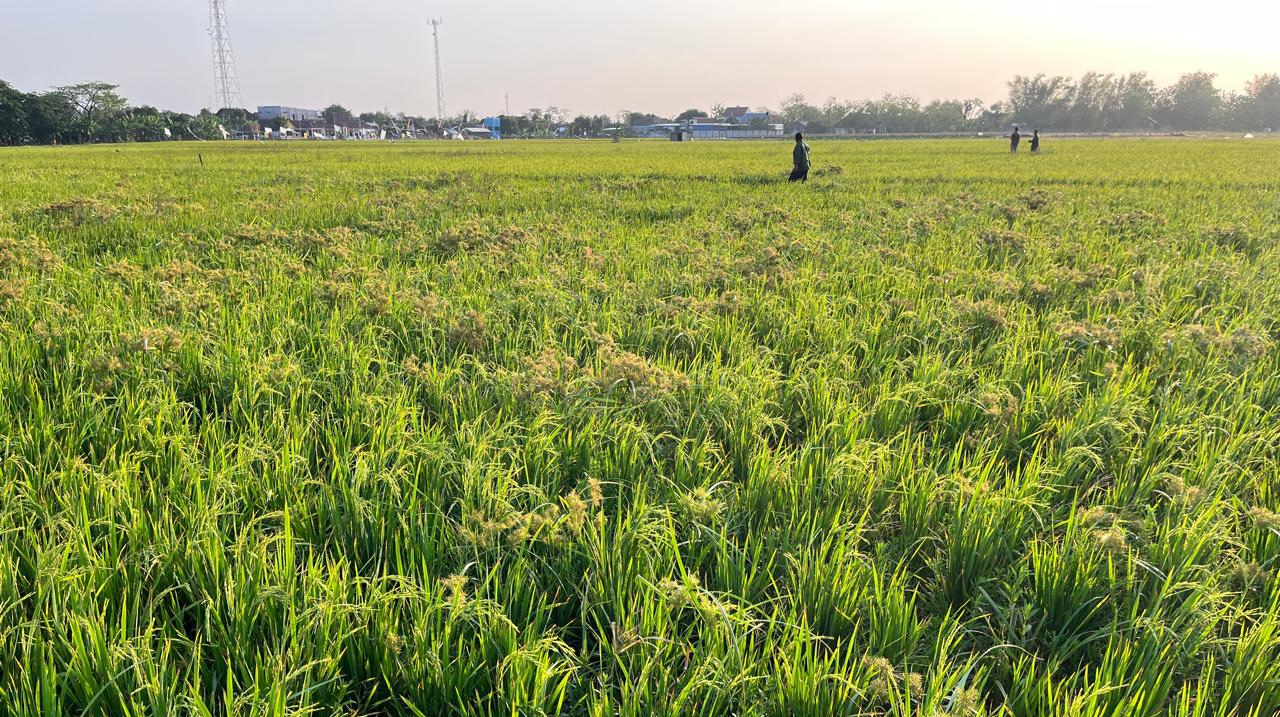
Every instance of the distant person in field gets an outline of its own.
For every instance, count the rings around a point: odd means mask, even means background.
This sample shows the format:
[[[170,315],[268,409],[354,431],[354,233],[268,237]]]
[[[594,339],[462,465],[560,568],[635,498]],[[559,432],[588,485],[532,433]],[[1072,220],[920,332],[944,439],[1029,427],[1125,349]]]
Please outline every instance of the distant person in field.
[[[1030,141],[1030,149],[1031,153],[1036,154],[1040,152],[1040,139],[1038,130],[1034,130],[1033,135]]]
[[[790,182],[807,182],[808,175],[810,167],[810,147],[804,142],[802,133],[795,133],[795,146],[793,152],[793,170],[789,179]]]
[[[1016,153],[1018,152],[1021,140],[1021,136],[1018,125],[1014,125],[1012,134],[1010,136],[1011,153]]]

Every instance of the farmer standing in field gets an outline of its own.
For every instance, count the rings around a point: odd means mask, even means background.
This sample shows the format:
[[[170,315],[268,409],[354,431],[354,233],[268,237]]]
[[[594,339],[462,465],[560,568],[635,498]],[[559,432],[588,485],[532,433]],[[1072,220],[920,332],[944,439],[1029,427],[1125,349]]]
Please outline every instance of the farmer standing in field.
[[[1011,153],[1018,153],[1021,137],[1018,125],[1014,125],[1012,134],[1010,135],[1011,149]]]
[[[1038,130],[1034,130],[1030,143],[1030,151],[1034,154],[1038,154],[1040,149],[1040,139]]]
[[[802,133],[797,132],[795,136],[796,143],[793,152],[793,169],[788,182],[796,182],[794,181],[807,182],[810,166],[810,147],[804,142]]]

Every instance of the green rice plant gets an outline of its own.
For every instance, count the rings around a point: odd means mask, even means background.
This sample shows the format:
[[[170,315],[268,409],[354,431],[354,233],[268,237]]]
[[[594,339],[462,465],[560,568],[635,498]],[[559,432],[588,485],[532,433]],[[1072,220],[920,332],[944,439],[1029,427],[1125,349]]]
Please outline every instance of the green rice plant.
[[[1280,711],[1276,624],[1280,616],[1280,353],[1276,141],[1061,140],[1031,163],[977,141],[813,142],[821,171],[794,187],[768,168],[790,159],[770,143],[200,143],[137,146],[18,148],[0,150],[0,715],[774,715],[1263,717]]]

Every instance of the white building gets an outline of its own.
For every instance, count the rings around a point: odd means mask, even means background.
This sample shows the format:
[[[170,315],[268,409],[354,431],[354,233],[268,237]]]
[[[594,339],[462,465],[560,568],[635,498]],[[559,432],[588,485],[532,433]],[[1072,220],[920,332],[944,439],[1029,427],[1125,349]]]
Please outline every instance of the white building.
[[[321,118],[321,111],[308,109],[283,106],[258,106],[258,119],[263,122],[267,122],[285,119],[292,121],[317,120]]]

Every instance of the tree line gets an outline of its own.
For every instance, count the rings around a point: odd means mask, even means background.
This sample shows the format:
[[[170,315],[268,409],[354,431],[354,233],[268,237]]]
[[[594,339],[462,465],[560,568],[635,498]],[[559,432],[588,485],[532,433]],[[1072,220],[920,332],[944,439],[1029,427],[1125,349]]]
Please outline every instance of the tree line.
[[[1119,75],[1090,72],[1079,78],[1040,75],[1015,77],[1008,82],[1008,97],[989,105],[979,99],[947,99],[923,103],[913,96],[893,95],[862,101],[841,101],[833,97],[820,106],[810,104],[802,94],[789,97],[772,113],[777,121],[802,125],[813,135],[833,132],[930,133],[1000,131],[1012,124],[1049,131],[1105,132],[1110,131],[1280,130],[1280,74],[1257,74],[1240,92],[1219,90],[1212,73],[1196,72],[1185,74],[1170,86],[1161,88],[1144,73]],[[0,144],[74,144],[92,142],[158,141],[173,138],[217,139],[223,131],[258,131],[256,116],[244,109],[203,110],[194,115],[129,104],[114,84],[93,82],[57,87],[45,92],[23,92],[0,79]],[[692,108],[672,118],[646,112],[624,112],[614,119],[604,115],[580,115],[569,120],[569,113],[561,108],[533,109],[521,116],[502,116],[503,134],[509,137],[590,136],[611,128],[663,123],[724,113],[717,105],[708,114]],[[384,127],[432,125],[435,120],[377,112],[360,114],[357,119]],[[350,120],[358,117],[336,104],[324,111],[331,120]],[[449,123],[465,124],[476,119],[466,112]]]
[[[221,136],[220,125],[228,127],[240,126],[250,120],[251,114],[247,110],[229,109],[214,113],[206,109],[195,115],[162,110],[149,106],[132,106],[118,94],[116,85],[100,82],[90,82],[58,87],[45,92],[24,93],[0,79],[0,145],[33,144],[77,144],[95,142],[159,141],[171,138],[215,139]]]
[[[1058,76],[1017,76],[1008,83],[1008,98],[988,106],[981,99],[937,100],[924,105],[913,97],[889,95],[875,100],[844,102],[832,98],[820,107],[809,104],[802,95],[794,95],[783,102],[777,113],[787,123],[804,122],[812,134],[834,131],[920,133],[1001,130],[1013,124],[1049,131],[1105,132],[1150,130],[1173,131],[1219,130],[1261,131],[1269,128],[1280,132],[1280,74],[1260,74],[1248,82],[1243,92],[1225,92],[1216,87],[1214,74],[1199,72],[1185,74],[1170,86],[1161,88],[1144,73],[1117,75],[1090,72],[1078,79]]]

